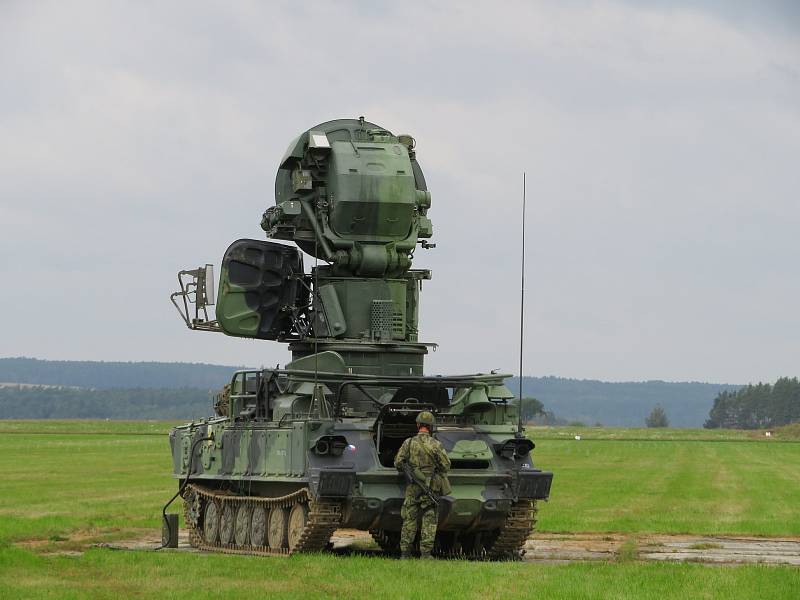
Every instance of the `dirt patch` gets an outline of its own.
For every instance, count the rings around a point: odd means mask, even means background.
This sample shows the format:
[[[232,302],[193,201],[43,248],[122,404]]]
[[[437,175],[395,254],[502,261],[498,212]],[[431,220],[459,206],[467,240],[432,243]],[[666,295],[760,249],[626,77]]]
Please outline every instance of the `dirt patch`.
[[[94,547],[108,548],[115,550],[150,551],[160,549],[162,541],[160,531],[148,531],[147,533],[136,538],[108,543],[95,544]],[[192,548],[189,542],[189,532],[185,529],[180,529],[178,537],[178,549],[164,549],[160,551],[185,551],[198,552],[198,550]]]
[[[526,542],[524,560],[531,562],[560,563],[582,561],[617,561],[624,560],[694,562],[716,564],[750,564],[754,563],[800,565],[800,538],[770,538],[670,535],[582,534],[559,533],[555,534],[537,533]],[[342,555],[380,553],[368,532],[351,529],[338,529],[332,537],[333,551]],[[44,555],[77,555],[76,546],[88,547],[92,534],[79,532],[67,539],[55,540],[29,540],[17,544]],[[134,538],[90,545],[115,550],[148,551],[157,549],[161,543],[160,530],[145,530]],[[179,547],[166,552],[197,552],[189,544],[188,532],[183,528],[179,534]]]
[[[717,563],[755,563],[800,565],[800,538],[697,537],[661,536],[651,536],[641,540],[640,557],[645,560]]]
[[[124,549],[146,549],[150,547],[160,546],[161,541],[159,532],[151,529],[117,529],[101,530],[93,529],[77,531],[63,535],[53,535],[48,538],[22,540],[15,543],[19,547],[44,555],[78,556],[89,547],[104,547]],[[187,549],[189,547],[188,540],[188,533],[185,533]]]
[[[526,542],[525,560],[568,562],[580,560],[617,560],[621,555],[634,553],[639,560],[652,561],[663,561],[742,564],[759,563],[800,565],[800,538],[761,538],[673,535],[644,535],[633,537],[624,535],[592,534],[561,534],[557,535],[537,534]]]
[[[669,535],[583,534],[560,533],[556,534],[537,533],[526,542],[524,560],[534,562],[616,561],[635,560],[743,564],[760,563],[800,565],[800,538],[760,538]],[[332,539],[335,550],[344,550],[353,545],[368,547],[372,543],[371,536],[365,531],[341,529],[336,531]]]

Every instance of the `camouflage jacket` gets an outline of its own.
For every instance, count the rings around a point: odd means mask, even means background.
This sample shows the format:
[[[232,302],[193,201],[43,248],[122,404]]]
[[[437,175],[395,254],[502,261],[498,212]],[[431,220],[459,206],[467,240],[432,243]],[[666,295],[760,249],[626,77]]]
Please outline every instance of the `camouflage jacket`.
[[[419,432],[416,436],[406,439],[396,455],[394,463],[396,468],[401,469],[402,463],[406,462],[421,475],[420,479],[424,479],[432,490],[437,493],[446,494],[450,492],[450,487],[446,477],[451,463],[441,443],[426,432]]]

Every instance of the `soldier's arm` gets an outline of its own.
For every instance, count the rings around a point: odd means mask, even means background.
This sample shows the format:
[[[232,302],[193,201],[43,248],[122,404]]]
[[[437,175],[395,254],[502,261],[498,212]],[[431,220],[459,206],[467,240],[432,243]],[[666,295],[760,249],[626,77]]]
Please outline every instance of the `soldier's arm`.
[[[402,463],[407,462],[409,458],[409,440],[412,438],[407,438],[402,444],[400,448],[395,457],[394,465],[400,471]]]

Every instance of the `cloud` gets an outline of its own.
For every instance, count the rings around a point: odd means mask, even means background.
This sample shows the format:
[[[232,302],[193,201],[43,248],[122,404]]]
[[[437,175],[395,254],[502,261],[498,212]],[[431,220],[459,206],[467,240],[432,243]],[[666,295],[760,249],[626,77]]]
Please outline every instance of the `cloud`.
[[[0,273],[15,289],[0,301],[10,323],[0,341],[0,354],[70,358],[192,360],[236,364],[285,363],[283,347],[182,331],[166,300],[178,269],[218,260],[232,239],[261,236],[259,215],[272,201],[275,168],[290,139],[319,121],[362,114],[396,132],[413,132],[432,195],[437,249],[417,255],[417,265],[435,270],[423,293],[423,337],[443,345],[428,361],[432,372],[461,372],[516,367],[521,173],[526,170],[530,203],[527,322],[529,371],[611,379],[661,378],[742,381],[792,373],[790,343],[800,332],[794,300],[800,287],[791,276],[799,258],[795,235],[799,219],[797,158],[800,144],[800,44],[796,29],[742,17],[718,4],[558,3],[463,4],[288,3],[200,5],[18,3],[0,7],[0,76],[7,85],[0,99]]]

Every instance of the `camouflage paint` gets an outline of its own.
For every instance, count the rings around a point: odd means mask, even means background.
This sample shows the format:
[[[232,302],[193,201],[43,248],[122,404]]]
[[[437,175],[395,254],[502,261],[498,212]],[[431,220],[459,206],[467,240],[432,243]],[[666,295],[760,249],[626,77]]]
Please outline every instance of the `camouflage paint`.
[[[413,435],[415,413],[432,409],[440,426],[435,434],[452,465],[449,476],[452,492],[440,500],[435,520],[426,516],[426,528],[447,532],[501,531],[517,500],[548,497],[552,474],[535,469],[529,452],[533,445],[517,432],[517,408],[501,374],[438,379],[423,376],[423,361],[430,345],[419,342],[419,291],[431,272],[411,269],[415,247],[428,248],[433,229],[428,214],[431,200],[411,136],[399,136],[363,120],[346,119],[326,122],[301,134],[290,145],[281,162],[275,182],[275,204],[264,212],[261,225],[271,239],[292,241],[305,252],[326,262],[305,275],[300,252],[291,246],[256,240],[238,240],[226,251],[220,275],[217,316],[221,330],[229,335],[287,342],[293,359],[285,368],[256,371],[257,390],[247,390],[233,378],[224,414],[175,428],[170,435],[174,477],[248,496],[280,496],[306,488],[312,498],[338,498],[342,506],[342,526],[400,533],[401,508],[409,490],[391,460],[404,436]],[[206,437],[213,439],[200,443],[188,472],[192,443]],[[408,510],[425,512],[426,506],[411,502]]]
[[[378,527],[399,532],[402,523],[401,510],[406,491],[405,478],[393,467],[380,464],[375,442],[375,418],[357,417],[340,420],[294,415],[293,420],[231,423],[227,418],[213,418],[173,429],[171,439],[176,477],[185,478],[191,441],[210,435],[214,440],[202,443],[193,469],[192,480],[227,487],[247,494],[279,489],[286,493],[308,486],[315,490],[321,471],[345,468],[353,473],[355,482],[345,502],[345,526],[364,529]],[[452,465],[448,476],[452,489],[439,508],[439,531],[458,531],[468,528],[476,531],[496,529],[517,495],[519,473],[537,473],[529,455],[508,458],[500,455],[498,449],[504,442],[515,439],[516,405],[494,402],[491,409],[477,414],[463,413],[462,403],[458,401],[436,415],[440,425],[435,433]],[[313,451],[317,441],[325,436],[344,436],[348,446],[340,457],[320,456]],[[497,395],[503,395],[502,376],[492,381],[476,381],[455,393],[457,399],[493,386]],[[302,376],[292,375],[286,392],[276,399],[275,405],[295,404],[301,396],[291,392],[305,385]],[[329,367],[337,363],[329,355],[325,364]],[[336,385],[330,382],[326,387],[335,389]]]

